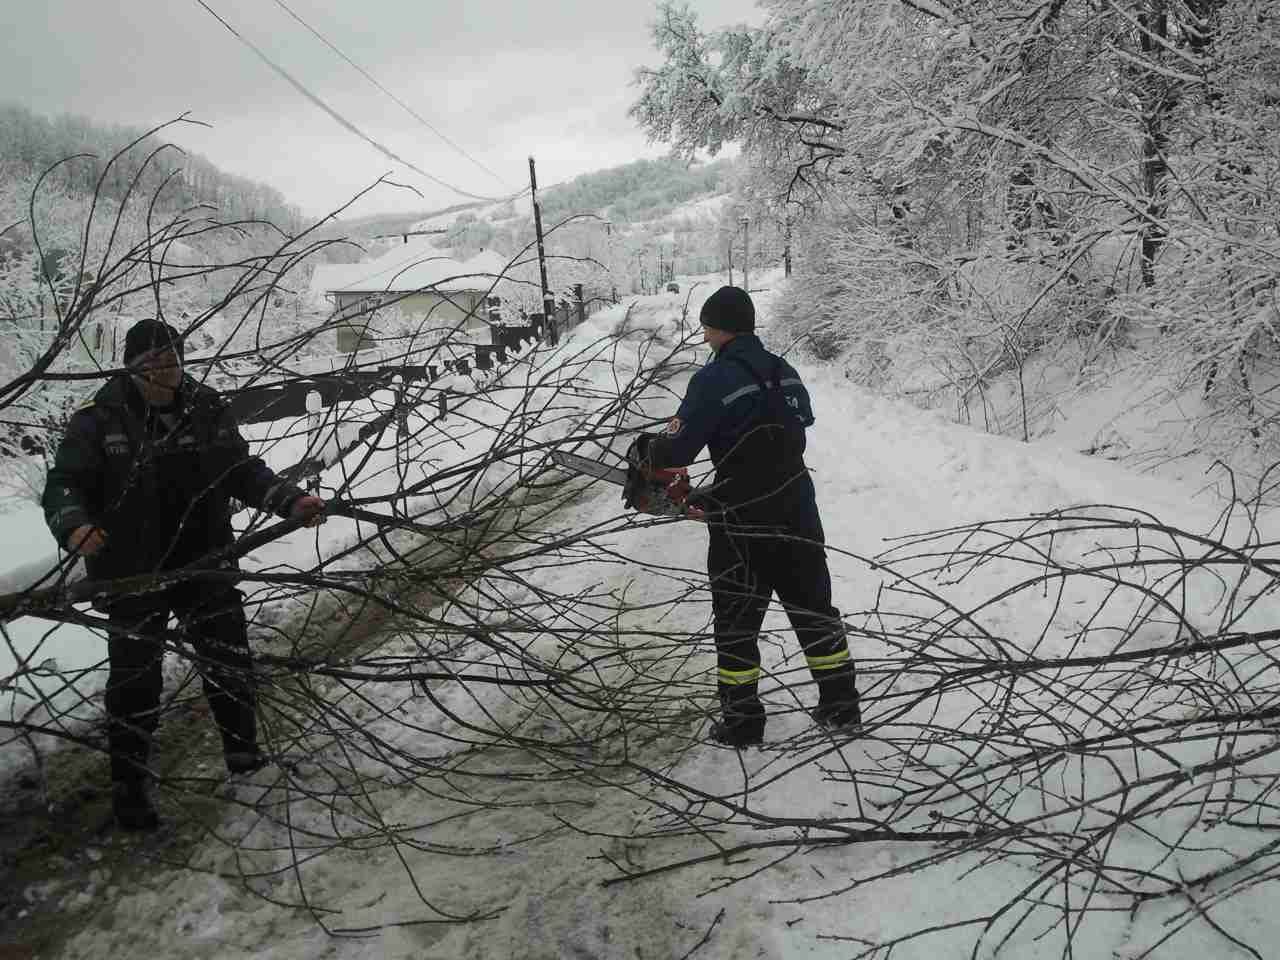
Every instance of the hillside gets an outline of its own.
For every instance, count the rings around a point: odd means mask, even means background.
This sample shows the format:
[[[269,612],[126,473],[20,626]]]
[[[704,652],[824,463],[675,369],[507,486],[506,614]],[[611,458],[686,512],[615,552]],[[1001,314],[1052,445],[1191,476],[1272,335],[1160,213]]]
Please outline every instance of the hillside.
[[[0,170],[4,170],[7,195],[17,187],[31,187],[36,177],[68,158],[76,158],[54,169],[47,185],[74,197],[90,197],[101,182],[101,197],[119,203],[130,189],[147,198],[157,191],[157,210],[162,213],[183,210],[202,203],[214,204],[223,219],[266,219],[287,230],[301,225],[300,212],[274,187],[222,171],[204,157],[172,147],[161,151],[143,168],[141,151],[135,150],[120,163],[110,164],[111,158],[147,133],[145,128],[130,126],[106,126],[84,117],[69,115],[46,117],[17,105],[0,103]],[[146,145],[151,151],[166,143],[163,129],[147,139]]]

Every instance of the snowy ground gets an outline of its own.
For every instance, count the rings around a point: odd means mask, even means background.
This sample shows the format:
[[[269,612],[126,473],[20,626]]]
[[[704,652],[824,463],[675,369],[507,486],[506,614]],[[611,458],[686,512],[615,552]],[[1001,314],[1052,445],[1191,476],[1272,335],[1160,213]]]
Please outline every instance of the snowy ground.
[[[620,644],[636,643],[637,663],[614,660],[602,682],[620,690],[661,677],[684,720],[646,737],[643,720],[633,720],[625,754],[615,740],[572,748],[600,719],[512,688],[440,683],[432,700],[393,684],[367,685],[358,715],[381,736],[431,767],[449,769],[430,792],[388,783],[341,824],[304,795],[332,773],[318,740],[315,766],[260,781],[271,806],[232,808],[192,862],[199,870],[156,869],[147,882],[125,890],[108,878],[48,892],[81,928],[64,956],[417,958],[565,957],[846,958],[916,929],[959,923],[997,908],[1037,875],[1027,861],[982,864],[976,853],[855,887],[854,881],[904,866],[939,849],[935,844],[884,840],[818,849],[763,848],[727,859],[708,855],[758,840],[795,840],[800,822],[847,817],[865,826],[874,819],[873,801],[890,795],[882,781],[859,779],[892,760],[875,729],[920,719],[897,708],[904,692],[877,670],[891,655],[870,633],[892,575],[868,562],[902,535],[1084,504],[1112,504],[1121,518],[1139,510],[1198,533],[1214,527],[1222,506],[1186,483],[1141,474],[1051,445],[992,436],[850,387],[835,372],[801,367],[818,418],[808,445],[828,540],[837,602],[855,628],[854,652],[868,667],[862,683],[873,735],[849,743],[815,738],[795,703],[775,694],[765,749],[738,754],[703,743],[715,662],[705,641],[643,673],[652,631],[688,636],[707,629],[706,596],[668,607],[667,600],[700,583],[707,534],[693,523],[620,524],[616,487],[590,487],[563,529],[605,528],[587,557],[553,569],[526,568],[529,589],[511,605],[571,619],[574,608],[538,600],[539,595],[626,596],[616,627]],[[1114,913],[1091,913],[1075,934],[1073,957],[1249,957],[1206,922],[1195,922],[1161,946],[1188,904],[1158,899],[1133,912],[1119,899]],[[983,612],[985,628],[1044,657],[1070,654],[1068,618],[1052,592],[1015,595]],[[1259,946],[1280,941],[1268,890],[1261,884],[1213,907],[1213,920],[1229,934]],[[348,524],[334,521],[318,540],[301,535],[266,549],[254,561],[263,568],[308,564],[353,536]],[[992,563],[953,583],[928,582],[958,607],[969,609],[1011,583],[1010,567]],[[896,959],[969,956],[978,928],[963,926],[896,947]],[[1038,938],[1053,912],[1016,931],[998,956],[1024,958],[1064,956],[1061,934]],[[491,719],[536,741],[523,751],[495,739],[489,749],[459,750],[452,739]],[[1164,860],[1150,836],[1136,830],[1116,835],[1112,859],[1142,869]],[[770,613],[766,665],[777,679],[798,656],[781,615]],[[673,333],[680,297],[645,298],[635,314],[641,325]],[[1192,581],[1188,606],[1206,627],[1215,622],[1213,585]],[[606,332],[619,316],[607,312],[591,319],[562,349],[568,353]],[[943,700],[935,724],[961,726],[981,705]],[[695,795],[707,812],[729,811],[730,824],[693,833]],[[621,874],[700,857],[707,861],[609,886]],[[1276,604],[1265,598],[1236,627],[1271,626]],[[612,370],[595,368],[591,385],[606,393],[631,361],[625,355]],[[930,617],[935,601],[903,595],[888,607]],[[337,830],[352,840],[310,855],[308,841]],[[1214,861],[1208,851],[1175,857],[1190,876]],[[299,440],[255,438],[287,462]],[[531,653],[553,657],[558,640],[551,634],[529,640]],[[414,653],[412,640],[396,636],[385,647],[387,655]],[[5,536],[36,537],[10,513]],[[1246,840],[1230,832],[1217,834],[1219,846],[1237,848]],[[1169,830],[1192,829],[1181,811],[1170,815]],[[291,857],[282,821],[287,817],[299,845]],[[675,401],[657,399],[650,413],[669,414]],[[314,912],[267,901],[297,902],[303,893]],[[356,762],[366,774],[379,771],[374,757]],[[237,873],[257,874],[247,892]],[[1066,602],[1098,600],[1102,589]],[[1138,639],[1169,643],[1152,630]],[[658,624],[645,605],[666,611]],[[989,957],[997,936],[977,951]]]

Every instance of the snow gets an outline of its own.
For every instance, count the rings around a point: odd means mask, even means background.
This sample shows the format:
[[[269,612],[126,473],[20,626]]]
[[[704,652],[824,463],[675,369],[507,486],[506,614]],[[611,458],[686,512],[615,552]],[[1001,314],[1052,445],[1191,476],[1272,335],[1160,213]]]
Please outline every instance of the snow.
[[[329,263],[318,263],[313,270],[305,297],[306,302],[312,309],[318,309],[327,305],[326,298],[329,292],[343,288],[362,279],[369,274],[369,264],[366,262],[333,264]]]
[[[720,216],[724,207],[733,201],[732,194],[725,193],[696,198],[685,202],[679,205],[668,215],[668,219],[675,220],[683,218],[688,218],[710,220]]]
[[[738,754],[700,741],[714,688],[714,659],[706,642],[664,648],[647,631],[687,636],[709,628],[705,594],[671,608],[656,625],[651,611],[702,580],[707,536],[699,527],[622,519],[616,488],[592,484],[556,529],[599,529],[575,563],[519,569],[527,584],[510,595],[513,617],[528,603],[547,628],[572,624],[581,606],[567,597],[626,598],[615,625],[620,644],[635,644],[635,659],[605,661],[602,688],[634,696],[629,681],[664,678],[667,694],[639,705],[684,713],[654,738],[637,718],[624,754],[617,740],[592,740],[601,718],[514,687],[436,683],[429,699],[394,683],[363,685],[363,727],[424,764],[450,768],[425,791],[389,782],[334,823],[327,808],[306,798],[343,767],[324,738],[316,735],[311,765],[260,775],[257,790],[277,803],[268,816],[251,804],[248,785],[185,872],[156,865],[151,883],[117,892],[71,940],[64,956],[424,958],[556,957],[847,958],[916,929],[966,920],[998,909],[1037,876],[1031,863],[1014,859],[982,865],[977,855],[960,854],[929,868],[920,861],[943,848],[929,843],[886,840],[798,851],[784,845],[724,858],[708,855],[758,840],[795,841],[800,819],[875,817],[871,803],[892,793],[873,774],[894,758],[875,737],[844,742],[814,736],[796,703],[777,687],[779,671],[794,669],[798,652],[778,610],[765,623],[779,641],[763,645],[773,704],[765,749]],[[912,723],[929,702],[903,713],[880,672],[888,654],[869,628],[908,560],[872,561],[908,534],[1097,503],[1123,521],[1143,511],[1191,531],[1208,531],[1223,506],[1195,483],[1142,473],[1047,442],[1023,443],[948,422],[943,416],[851,387],[838,370],[799,364],[818,418],[808,442],[825,527],[837,605],[863,629],[853,639],[871,724]],[[596,338],[617,332],[630,303],[629,330],[659,334],[658,344],[632,335],[609,363],[572,363],[580,405],[588,407],[671,343],[684,298],[665,295],[631,300],[591,318],[554,352],[540,351],[540,374],[589,350]],[[1156,899],[1130,914],[1125,900],[1113,912],[1091,912],[1076,932],[1072,956],[1136,958],[1178,924],[1185,903]],[[1034,590],[1012,596],[981,613],[988,630],[1041,656],[1069,656],[1070,618],[1056,611],[1054,595]],[[335,521],[269,546],[251,558],[251,570],[307,569],[356,540],[355,524]],[[1214,906],[1214,921],[1254,945],[1280,940],[1271,894],[1260,884]],[[1014,581],[1009,567],[990,563],[926,580],[957,609],[970,610]],[[438,465],[484,450],[505,413],[496,405],[476,413],[468,433],[447,444],[418,418],[413,431]],[[1245,956],[1200,921],[1148,956],[1163,957]],[[963,927],[896,946],[894,959],[969,956],[979,927]],[[297,458],[305,447],[303,423],[279,422],[254,431],[253,441],[274,466]],[[1048,914],[1040,913],[997,954],[1018,959],[1062,956],[1061,935],[1037,937]],[[1133,828],[1114,836],[1112,861],[1149,869],[1165,855],[1154,839]],[[458,749],[467,725],[506,725],[537,743],[523,750],[494,736],[488,748]],[[358,492],[362,497],[392,491],[399,482],[394,452],[383,452]],[[669,416],[690,373],[687,369],[643,402],[646,418]],[[549,633],[529,639],[531,654],[560,656],[566,669],[588,656]],[[309,910],[282,908],[246,891],[240,871],[261,895],[296,903],[298,879],[335,938],[324,933]],[[1192,579],[1188,619],[1212,626],[1213,587]],[[898,595],[890,607],[927,622],[940,608],[926,593]],[[642,870],[701,856],[702,863],[613,886],[621,866]],[[937,725],[957,727],[982,706],[938,699]],[[4,514],[6,540],[40,542],[29,514]],[[1214,853],[1182,851],[1177,864],[1189,877],[1204,869]],[[282,804],[293,828],[314,849],[290,860]],[[389,634],[381,654],[415,655],[412,638]],[[1108,544],[1104,530],[1077,546],[1062,529],[1066,555]],[[1264,600],[1238,627],[1271,623],[1276,607]],[[689,829],[703,808],[733,822]],[[372,415],[388,398],[377,396],[343,420]],[[386,770],[375,756],[350,761],[366,773]],[[1167,816],[1169,836],[1191,822],[1183,812]],[[691,318],[714,281],[692,289]],[[1188,769],[1208,756],[1185,750],[1177,760]],[[766,329],[771,293],[755,298]],[[501,469],[483,481],[492,488],[511,480]],[[1224,827],[1217,844],[1227,848],[1240,838]],[[446,509],[423,498],[410,512]],[[990,957],[997,935],[976,952]],[[84,907],[67,897],[69,918]]]

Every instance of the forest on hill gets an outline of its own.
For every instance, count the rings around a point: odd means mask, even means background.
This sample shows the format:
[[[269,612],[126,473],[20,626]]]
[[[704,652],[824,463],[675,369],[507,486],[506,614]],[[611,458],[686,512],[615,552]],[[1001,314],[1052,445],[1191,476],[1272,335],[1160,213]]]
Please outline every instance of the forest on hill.
[[[102,179],[100,194],[105,200],[120,203],[131,190],[148,197],[163,185],[157,199],[160,212],[171,212],[206,204],[214,205],[223,220],[267,220],[286,230],[296,230],[302,223],[301,213],[277,188],[220,170],[207,158],[172,147],[160,151],[135,181],[136,165],[122,164],[107,166],[110,158],[149,132],[141,126],[104,125],[86,117],[71,115],[48,117],[18,105],[0,103],[0,166],[6,180],[26,186],[49,170],[49,186],[77,195],[92,195]],[[147,142],[152,150],[164,143],[164,130]]]
[[[726,192],[733,172],[733,161],[724,159],[706,163],[697,163],[674,156],[653,160],[640,159],[630,163],[584,174],[547,190],[542,198],[543,213],[550,218],[588,212],[599,213],[615,222],[636,222],[656,220],[671,213],[680,204],[698,197]]]

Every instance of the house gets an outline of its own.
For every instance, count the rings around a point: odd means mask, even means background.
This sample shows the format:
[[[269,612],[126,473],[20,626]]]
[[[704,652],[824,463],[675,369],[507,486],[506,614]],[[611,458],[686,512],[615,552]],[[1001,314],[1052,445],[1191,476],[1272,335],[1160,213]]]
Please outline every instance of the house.
[[[433,329],[456,328],[461,332],[488,329],[484,300],[508,267],[507,258],[492,251],[483,251],[462,261],[425,242],[400,244],[371,262],[351,266],[360,268],[358,277],[344,271],[325,293],[336,309],[338,351],[353,352],[362,348],[362,341],[370,339],[369,326],[375,310],[393,307],[409,319],[427,322]]]
[[[311,278],[303,298],[304,308],[308,310],[325,310],[333,303],[329,293],[361,279],[368,271],[369,263],[316,263]]]

